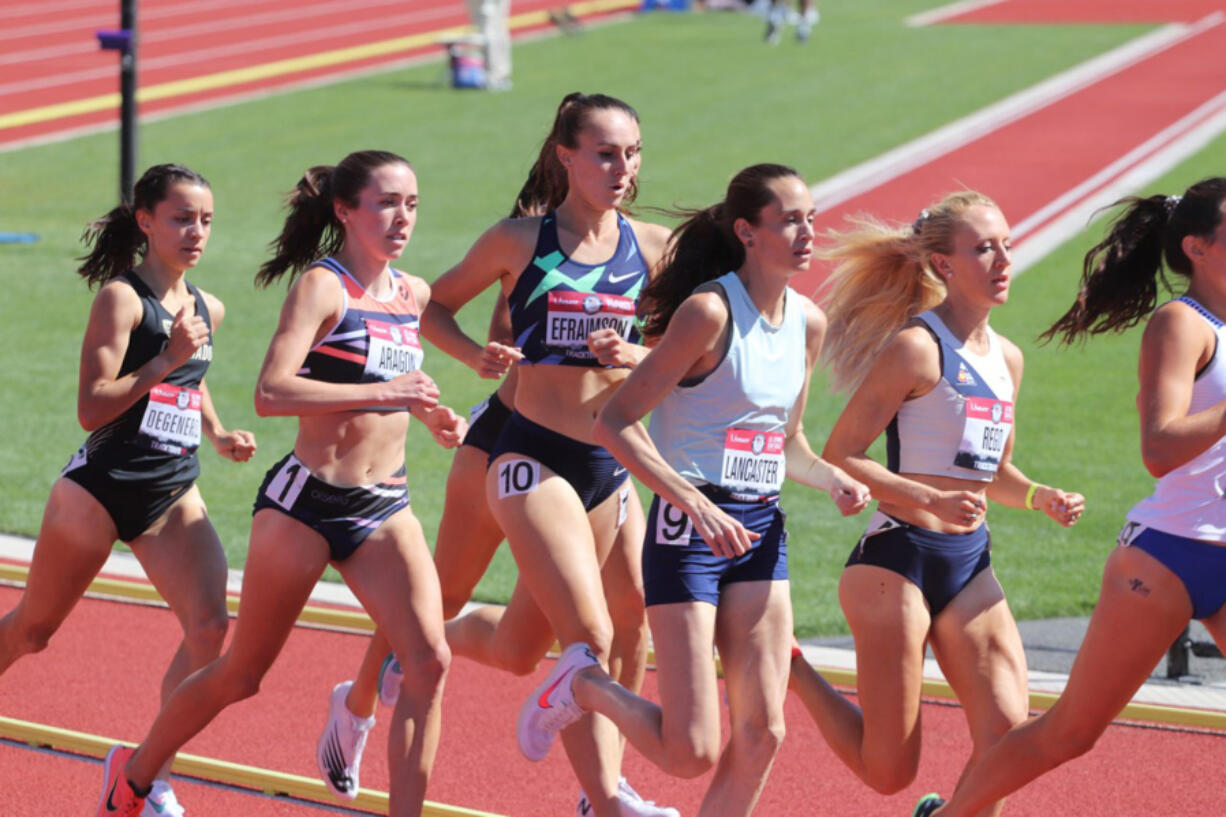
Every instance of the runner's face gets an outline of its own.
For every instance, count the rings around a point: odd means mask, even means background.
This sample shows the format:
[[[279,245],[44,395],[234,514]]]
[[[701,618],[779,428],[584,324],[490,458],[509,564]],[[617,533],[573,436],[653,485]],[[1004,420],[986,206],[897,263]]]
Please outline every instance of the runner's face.
[[[640,168],[642,144],[638,123],[621,109],[595,109],[590,112],[584,127],[579,131],[576,148],[558,147],[558,156],[568,174],[569,190],[597,209],[614,209],[623,202]]]
[[[1219,280],[1226,279],[1226,199],[1218,207],[1221,214],[1217,228],[1207,240],[1190,237],[1184,240],[1184,252],[1192,262],[1194,274],[1200,271]],[[1199,244],[1200,254],[1188,252],[1195,248]]]
[[[953,234],[954,248],[951,254],[938,256],[946,261],[946,284],[951,293],[957,293],[976,301],[986,301],[992,305],[1004,304],[1008,298],[1011,275],[1012,249],[1009,225],[998,208],[986,206],[974,206],[966,211]]]
[[[213,216],[213,198],[210,188],[194,183],[181,182],[171,185],[165,198],[150,211],[137,210],[137,224],[148,240],[148,255],[169,269],[182,271],[195,267],[202,256],[210,235]]]
[[[372,173],[366,185],[359,194],[357,205],[351,208],[339,202],[335,203],[336,214],[344,226],[346,249],[356,249],[379,261],[390,261],[400,257],[409,242],[417,218],[418,188],[415,174],[407,164],[396,162],[377,167]]]
[[[802,180],[793,175],[772,180],[766,184],[774,195],[774,200],[760,211],[757,226],[740,219],[735,227],[739,238],[752,238],[752,247],[746,246],[747,256],[755,259],[762,268],[773,271],[781,271],[788,276],[807,270],[810,264],[814,235],[815,208],[810,192]]]

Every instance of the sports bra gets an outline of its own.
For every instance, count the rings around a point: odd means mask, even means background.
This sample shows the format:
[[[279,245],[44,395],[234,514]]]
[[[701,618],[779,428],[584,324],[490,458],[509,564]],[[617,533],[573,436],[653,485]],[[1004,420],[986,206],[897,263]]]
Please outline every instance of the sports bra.
[[[323,382],[356,384],[385,381],[421,368],[424,355],[419,338],[420,312],[407,277],[402,273],[392,269],[393,291],[389,298],[381,300],[374,297],[334,258],[327,257],[316,264],[332,271],[342,283],[344,300],[340,318],[330,331],[311,348],[298,375]]]
[[[636,324],[636,311],[639,295],[648,281],[648,266],[642,256],[632,227],[625,217],[618,213],[619,242],[611,258],[602,264],[583,264],[572,259],[561,250],[557,231],[556,214],[551,212],[542,217],[532,261],[525,267],[508,297],[515,343],[523,352],[525,362],[532,363],[596,367],[601,365],[587,347],[587,336],[596,329],[613,328],[629,342],[639,342],[639,333]]]
[[[941,378],[933,389],[924,395],[904,401],[887,429],[887,463],[892,472],[943,476],[990,483],[999,467],[1004,449],[1014,423],[1013,383],[999,338],[991,328],[987,328],[989,347],[985,355],[975,354],[954,336],[934,312],[928,310],[917,317],[939,344]]]

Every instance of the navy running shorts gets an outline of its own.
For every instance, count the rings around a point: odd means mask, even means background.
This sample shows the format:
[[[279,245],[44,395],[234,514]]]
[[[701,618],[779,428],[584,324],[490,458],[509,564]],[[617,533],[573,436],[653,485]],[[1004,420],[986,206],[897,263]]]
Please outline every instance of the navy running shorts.
[[[649,511],[642,558],[645,602],[647,606],[700,601],[718,606],[722,588],[731,583],[758,581],[783,581],[788,579],[786,516],[775,495],[755,502],[735,499],[721,489],[701,485],[701,490],[725,512],[749,530],[761,535],[751,550],[737,557],[729,558],[715,555],[695,531],[688,516],[658,496],[654,497]]]

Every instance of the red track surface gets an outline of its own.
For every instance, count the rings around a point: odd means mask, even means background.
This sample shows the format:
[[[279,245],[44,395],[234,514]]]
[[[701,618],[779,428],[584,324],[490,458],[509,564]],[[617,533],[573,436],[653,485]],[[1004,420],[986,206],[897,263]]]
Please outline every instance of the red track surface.
[[[466,25],[469,17],[461,0],[304,0],[298,4],[279,0],[141,0],[139,15],[139,81],[142,88],[304,56]],[[120,28],[115,0],[49,0],[0,9],[0,116],[118,92],[117,52],[101,51],[95,38],[96,30]],[[299,71],[270,80],[243,82],[213,90],[189,93],[140,104],[142,115],[268,89],[437,52],[436,44],[390,55],[349,61],[342,65]],[[105,110],[0,129],[0,144],[118,121],[117,105]],[[514,15],[560,7],[565,0],[515,0]]]
[[[1225,88],[1226,26],[1218,25],[1175,50],[1155,57],[823,214],[827,227],[848,211],[865,210],[907,220],[934,194],[961,183],[991,191],[1017,223]],[[177,639],[177,625],[166,611],[86,600],[44,654],[23,660],[0,679],[0,712],[19,718],[117,738],[138,739],[156,712],[158,679]],[[261,62],[462,23],[464,10],[459,2],[385,3],[377,31],[342,33],[339,27],[358,18],[351,4],[332,4],[341,20],[310,16],[323,0],[309,0],[284,13],[284,3],[229,0],[143,3],[142,85],[234,68],[239,58],[223,51],[275,36],[301,36],[300,44],[260,45],[253,55]],[[1222,737],[1113,726],[1092,754],[1038,781],[1013,799],[1012,814],[1226,814],[1226,799],[1217,783],[1226,754]],[[434,800],[515,815],[572,814],[577,790],[560,750],[539,766],[521,759],[513,744],[513,715],[530,684],[457,659],[446,691],[444,737],[429,796]],[[232,708],[186,748],[193,753],[313,776],[313,752],[329,688],[354,670],[365,643],[360,637],[303,629],[296,631],[259,697]],[[764,795],[758,814],[905,815],[918,792],[951,788],[970,747],[958,708],[925,706],[925,753],[918,784],[895,798],[880,798],[858,783],[832,756],[799,705],[789,701],[789,737]],[[113,91],[114,56],[94,50],[93,29],[116,26],[111,3],[94,1],[95,19],[85,20],[67,8],[73,0],[47,0],[40,16],[0,7],[0,114]],[[11,783],[0,796],[0,815],[86,814],[94,805],[100,765],[0,743],[0,778]],[[1205,1],[1013,0],[960,17],[958,22],[1113,20],[1151,20],[1157,8],[1166,20],[1195,20],[1219,6]],[[195,814],[307,814],[309,808],[187,783],[178,787]],[[639,790],[693,814],[706,782],[669,779],[632,753],[626,771]],[[385,728],[377,727],[363,772],[367,785],[386,790]],[[240,8],[244,14],[284,14],[283,21],[225,28]],[[47,126],[58,131],[106,121],[111,115],[55,120]],[[29,126],[0,132],[2,142],[49,132]],[[146,112],[212,98],[202,95],[144,106]],[[18,591],[1,589],[0,610],[15,604]],[[557,3],[516,0],[516,13]],[[57,72],[77,73],[77,80],[57,82]],[[225,95],[253,89],[255,85],[226,89]],[[330,38],[310,38],[321,26]]]
[[[19,661],[0,681],[0,712],[20,718],[109,737],[138,740],[156,712],[158,679],[179,635],[170,612],[136,605],[85,600],[45,653]],[[572,815],[578,790],[559,748],[539,765],[519,756],[513,738],[515,711],[534,680],[512,678],[463,660],[455,661],[444,704],[444,735],[430,790],[432,800],[523,817]],[[1123,726],[1111,728],[1092,754],[1039,781],[1014,798],[1015,814],[1141,815],[1145,814],[1214,815],[1226,812],[1226,797],[1217,783],[1226,754],[1226,737]],[[354,672],[366,640],[362,637],[302,628],[296,630],[257,697],[231,708],[186,748],[195,754],[310,776],[315,775],[313,755],[330,686]],[[788,737],[757,812],[763,815],[823,814],[829,817],[905,814],[916,796],[932,788],[950,790],[969,749],[961,709],[931,704],[924,709],[925,743],[919,783],[898,797],[882,798],[859,783],[830,753],[802,708],[792,699],[788,711]],[[8,786],[0,795],[0,812],[7,817],[92,813],[101,772],[98,763],[62,759],[0,742],[0,780],[25,780],[20,791]],[[181,791],[195,815],[309,814],[305,807],[190,784]],[[627,761],[627,774],[641,791],[694,815],[707,779],[681,781],[666,777],[635,755]],[[365,784],[386,791],[386,726],[379,725],[372,738],[362,772]],[[0,588],[0,610],[16,604],[19,591]],[[647,693],[654,693],[650,672]]]

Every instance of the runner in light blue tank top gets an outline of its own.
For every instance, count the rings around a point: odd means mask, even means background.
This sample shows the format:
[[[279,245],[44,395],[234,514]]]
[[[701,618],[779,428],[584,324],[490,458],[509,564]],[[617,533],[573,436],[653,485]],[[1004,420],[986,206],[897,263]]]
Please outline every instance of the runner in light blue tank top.
[[[619,460],[655,492],[644,545],[644,590],[657,653],[660,705],[636,697],[613,683],[584,643],[568,645],[558,665],[520,709],[519,742],[526,755],[541,757],[565,722],[591,710],[612,719],[639,751],[663,769],[700,774],[720,756],[720,701],[711,652],[718,645],[728,683],[731,736],[700,811],[737,817],[751,813],[778,745],[763,752],[759,734],[781,734],[792,621],[787,570],[787,539],[777,493],[785,472],[799,482],[831,493],[842,513],[857,513],[869,500],[865,487],[812,454],[801,425],[809,378],[820,348],[826,321],[815,305],[788,287],[791,277],[808,269],[812,248],[814,207],[807,187],[792,169],[778,165],[757,165],[741,171],[731,182],[725,202],[694,214],[674,235],[675,254],[646,292],[646,335],[659,341],[600,414],[595,429]],[[655,409],[650,437],[638,420]]]

